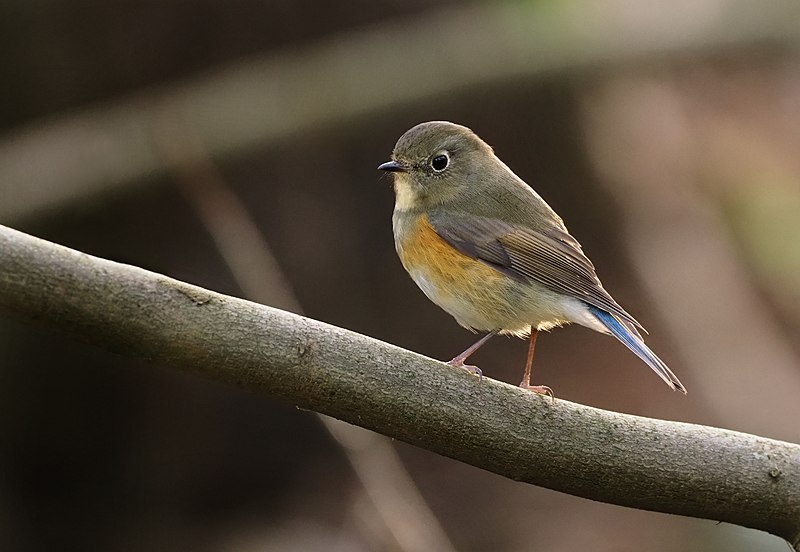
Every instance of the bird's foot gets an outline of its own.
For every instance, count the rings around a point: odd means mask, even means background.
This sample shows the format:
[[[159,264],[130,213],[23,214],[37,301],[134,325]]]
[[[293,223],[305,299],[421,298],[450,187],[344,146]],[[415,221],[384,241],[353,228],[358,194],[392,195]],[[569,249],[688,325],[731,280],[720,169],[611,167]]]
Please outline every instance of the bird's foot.
[[[482,381],[483,374],[481,369],[473,365],[469,365],[465,364],[464,359],[457,357],[447,362],[448,365],[455,367],[461,368],[465,370],[470,373],[479,377],[479,382]]]
[[[520,388],[539,394],[544,395],[549,395],[553,403],[555,402],[555,397],[554,393],[550,387],[541,385],[530,385],[528,382],[522,381],[519,385]]]

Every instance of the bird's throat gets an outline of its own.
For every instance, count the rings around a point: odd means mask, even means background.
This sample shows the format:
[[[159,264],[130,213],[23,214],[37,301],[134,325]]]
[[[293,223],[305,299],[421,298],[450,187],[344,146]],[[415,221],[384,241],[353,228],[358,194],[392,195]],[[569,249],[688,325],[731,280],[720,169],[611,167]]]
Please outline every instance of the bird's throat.
[[[394,187],[396,202],[395,209],[400,210],[409,210],[418,207],[420,199],[419,185],[414,182],[405,174],[395,174]]]

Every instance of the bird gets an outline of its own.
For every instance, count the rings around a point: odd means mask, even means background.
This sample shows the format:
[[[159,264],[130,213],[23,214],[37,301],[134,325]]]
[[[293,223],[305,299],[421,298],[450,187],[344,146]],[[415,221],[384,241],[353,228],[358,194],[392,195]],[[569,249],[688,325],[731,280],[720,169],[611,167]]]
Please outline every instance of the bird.
[[[428,121],[412,127],[399,138],[389,159],[377,168],[393,175],[395,199],[392,221],[395,248],[403,266],[423,293],[464,327],[475,332],[486,332],[482,338],[448,362],[483,377],[481,370],[465,361],[494,335],[503,334],[529,339],[528,354],[520,388],[554,397],[551,387],[530,384],[537,333],[572,323],[615,337],[655,372],[671,389],[687,393],[684,386],[666,364],[643,342],[644,327],[614,300],[601,284],[593,265],[559,216],[541,196],[496,156],[492,148],[468,127],[445,121]]]

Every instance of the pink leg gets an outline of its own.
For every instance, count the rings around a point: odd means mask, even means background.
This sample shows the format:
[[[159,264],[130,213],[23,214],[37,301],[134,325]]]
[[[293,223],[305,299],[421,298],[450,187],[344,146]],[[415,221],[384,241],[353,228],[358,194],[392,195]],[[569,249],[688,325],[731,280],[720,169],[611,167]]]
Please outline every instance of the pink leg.
[[[462,368],[482,378],[482,371],[477,366],[467,365],[464,362],[473,354],[492,337],[498,332],[493,331],[488,333],[467,349],[455,357],[446,364],[453,366]]]
[[[555,400],[554,394],[551,388],[547,386],[531,385],[530,382],[536,339],[538,332],[537,330],[532,328],[530,337],[530,341],[525,370],[523,374],[523,378],[519,386],[524,389],[526,389],[539,394],[546,394]]]

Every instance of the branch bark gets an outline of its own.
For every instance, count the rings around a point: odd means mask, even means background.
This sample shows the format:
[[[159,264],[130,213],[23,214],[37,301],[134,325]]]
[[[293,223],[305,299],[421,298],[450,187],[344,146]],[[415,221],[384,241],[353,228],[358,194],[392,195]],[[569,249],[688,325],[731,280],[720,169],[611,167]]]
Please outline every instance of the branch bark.
[[[487,378],[480,382],[462,370],[359,334],[262,305],[216,293],[145,270],[100,259],[0,226],[0,307],[19,318],[38,321],[66,331],[83,340],[121,354],[157,361],[291,402],[299,407],[321,412],[517,480],[588,498],[630,507],[724,521],[781,535],[800,550],[800,445],[711,427],[650,419],[596,409],[562,400],[548,399]]]

